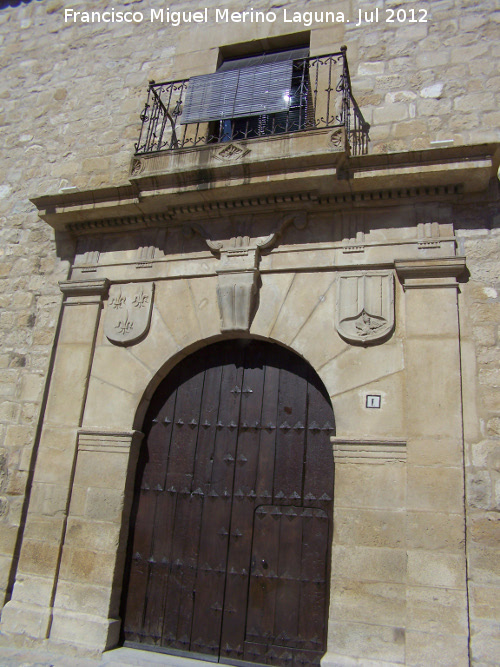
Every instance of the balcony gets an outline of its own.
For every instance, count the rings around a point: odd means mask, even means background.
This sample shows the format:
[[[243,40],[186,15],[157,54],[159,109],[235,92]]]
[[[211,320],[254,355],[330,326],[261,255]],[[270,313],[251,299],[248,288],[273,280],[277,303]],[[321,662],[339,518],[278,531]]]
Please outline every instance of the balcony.
[[[224,80],[212,75],[161,83],[150,82],[147,101],[141,117],[142,125],[139,139],[135,147],[137,157],[168,151],[180,151],[208,145],[259,139],[273,136],[306,133],[316,130],[340,130],[333,135],[339,143],[338,149],[352,156],[367,154],[369,125],[365,120],[353,96],[346,54],[346,46],[340,52],[321,56],[295,59],[290,63],[285,87],[274,86],[274,104],[259,106],[260,100],[254,95],[254,102],[237,113],[230,113],[227,104],[217,102],[217,85],[224,87]],[[194,100],[198,94],[200,79],[208,80],[211,105],[208,113],[206,101],[202,112],[193,113]],[[263,95],[269,93],[264,84],[261,89]]]

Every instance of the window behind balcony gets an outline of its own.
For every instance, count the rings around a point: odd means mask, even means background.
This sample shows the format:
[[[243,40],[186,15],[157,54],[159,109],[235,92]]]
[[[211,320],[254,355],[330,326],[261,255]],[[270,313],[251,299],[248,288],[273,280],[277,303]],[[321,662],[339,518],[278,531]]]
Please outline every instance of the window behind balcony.
[[[208,122],[212,125],[209,133],[216,142],[250,138],[295,131],[306,128],[310,119],[312,109],[307,60],[310,51],[305,47],[241,58],[225,60],[214,74],[194,77],[190,80],[180,124]]]

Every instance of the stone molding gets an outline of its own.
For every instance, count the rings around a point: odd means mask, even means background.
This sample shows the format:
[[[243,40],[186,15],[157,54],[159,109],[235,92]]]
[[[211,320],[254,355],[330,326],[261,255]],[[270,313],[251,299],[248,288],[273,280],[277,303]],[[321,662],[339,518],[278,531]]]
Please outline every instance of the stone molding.
[[[82,429],[78,433],[78,451],[113,453],[127,454],[133,448],[141,442],[144,435],[142,432],[135,430],[131,431],[115,432],[111,431]]]
[[[98,296],[102,298],[106,296],[108,292],[110,284],[110,280],[106,279],[72,280],[58,282],[60,289],[66,297],[79,297]]]
[[[433,259],[417,259],[395,260],[395,269],[405,291],[409,289],[424,288],[457,287],[457,279],[466,272],[466,258],[461,256],[455,257],[441,257]]]
[[[397,462],[406,462],[406,441],[395,439],[350,439],[333,436],[330,440],[333,446],[333,450],[335,463],[364,463],[379,464]]]
[[[312,134],[300,133],[286,141],[286,152],[281,156],[267,157],[271,145],[275,148],[285,140],[279,136],[266,138],[263,144],[266,148],[261,160],[253,158],[259,140],[251,140],[252,153],[249,159],[237,162],[214,160],[213,165],[220,167],[211,171],[211,187],[198,188],[200,157],[203,151],[216,154],[220,149],[218,145],[192,148],[170,155],[168,151],[140,159],[150,163],[151,173],[141,173],[119,187],[47,195],[33,199],[41,218],[56,229],[84,230],[91,228],[130,226],[148,227],[156,216],[178,220],[180,214],[192,219],[194,214],[206,215],[208,211],[268,206],[272,203],[304,201],[341,204],[354,201],[399,200],[403,197],[456,196],[458,190],[469,193],[486,191],[490,179],[496,171],[494,156],[498,145],[486,144],[414,151],[401,155],[369,155],[349,157],[340,151],[332,162],[332,151],[327,133],[322,139],[314,130]],[[275,194],[276,190],[284,187],[282,175],[286,174],[286,190]],[[310,137],[315,137],[315,149],[311,154]],[[252,178],[247,172],[250,168],[256,170]],[[185,161],[182,170],[176,160]],[[307,154],[306,169],[303,156]],[[183,185],[178,181],[181,172]],[[341,179],[336,170],[343,172]]]

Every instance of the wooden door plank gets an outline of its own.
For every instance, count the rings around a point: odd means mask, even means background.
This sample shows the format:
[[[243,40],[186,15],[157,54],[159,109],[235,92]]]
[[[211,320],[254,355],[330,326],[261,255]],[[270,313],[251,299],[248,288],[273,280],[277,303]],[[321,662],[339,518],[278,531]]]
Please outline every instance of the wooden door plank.
[[[274,504],[297,504],[302,497],[303,485],[303,466],[305,442],[307,390],[307,382],[305,378],[285,368],[280,370],[276,456],[273,498]]]
[[[280,538],[275,620],[274,625],[275,644],[281,646],[296,646],[298,637],[299,613],[299,604],[301,589],[302,542],[302,508],[294,506],[281,508],[283,512],[280,522]]]
[[[248,591],[248,580],[251,557],[253,522],[255,502],[255,485],[257,470],[259,437],[261,420],[264,377],[264,360],[261,347],[257,346],[252,350],[246,350],[245,365],[242,381],[240,415],[236,455],[227,567],[222,630],[221,637],[221,656],[234,659],[243,659]]]
[[[189,558],[186,554],[191,542],[193,525],[190,521],[193,509],[192,497],[196,447],[202,394],[205,374],[191,359],[185,366],[185,375],[178,389],[172,428],[172,438],[165,493],[176,497],[174,518],[166,524],[162,516],[158,517],[156,528],[161,535],[171,532],[170,566],[166,593],[161,613],[156,606],[150,615],[154,624],[154,614],[162,615],[163,620],[161,645],[183,650],[189,649],[190,638],[178,628],[182,618],[183,628],[187,621],[182,617],[181,608],[185,596],[186,578],[189,586],[190,578]],[[164,583],[160,580],[155,584],[152,580],[152,591],[155,601],[163,597]],[[199,521],[194,528],[198,531]],[[197,503],[193,504],[196,512]]]
[[[136,482],[136,499],[132,513],[134,527],[131,533],[132,547],[132,555],[128,585],[127,605],[124,617],[124,636],[131,641],[145,641],[156,644],[156,639],[150,637],[148,628],[144,628],[147,611],[150,574],[150,559],[152,555],[155,518],[158,513],[157,503],[159,494],[153,490],[158,487],[164,489],[166,464],[169,454],[172,430],[168,415],[173,412],[177,393],[169,387],[167,391],[167,399],[163,398],[162,405],[153,405],[147,417],[147,425],[148,435],[141,449],[138,465],[138,478]]]
[[[227,567],[227,556],[236,449],[241,393],[234,390],[241,386],[242,374],[242,352],[232,356],[227,350],[221,362],[221,375],[219,408],[217,416],[211,478],[207,490],[207,501],[204,506],[200,538],[199,567],[194,608],[192,632],[192,649],[202,653],[219,654]]]
[[[334,479],[333,466],[333,453],[330,438],[334,433],[334,425],[333,413],[329,403],[329,400],[315,383],[309,381],[308,388],[308,427],[306,433],[306,449],[305,468],[304,497],[308,506],[324,507],[330,514],[333,498],[333,483]]]

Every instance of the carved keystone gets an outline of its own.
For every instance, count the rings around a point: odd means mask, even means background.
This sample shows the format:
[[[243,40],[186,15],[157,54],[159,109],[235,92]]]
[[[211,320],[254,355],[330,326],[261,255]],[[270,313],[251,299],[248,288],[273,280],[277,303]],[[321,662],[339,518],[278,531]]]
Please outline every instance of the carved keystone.
[[[221,320],[221,331],[225,332],[236,331],[249,331],[253,317],[257,309],[258,301],[259,269],[260,251],[272,248],[289,224],[293,223],[298,229],[303,229],[307,223],[306,215],[302,214],[297,216],[286,216],[276,231],[267,236],[254,238],[247,236],[239,236],[233,237],[227,241],[214,241],[208,238],[207,233],[198,224],[191,227],[194,231],[202,236],[213,253],[220,256],[220,262],[216,272],[218,277],[217,290],[217,299],[219,307]]]

